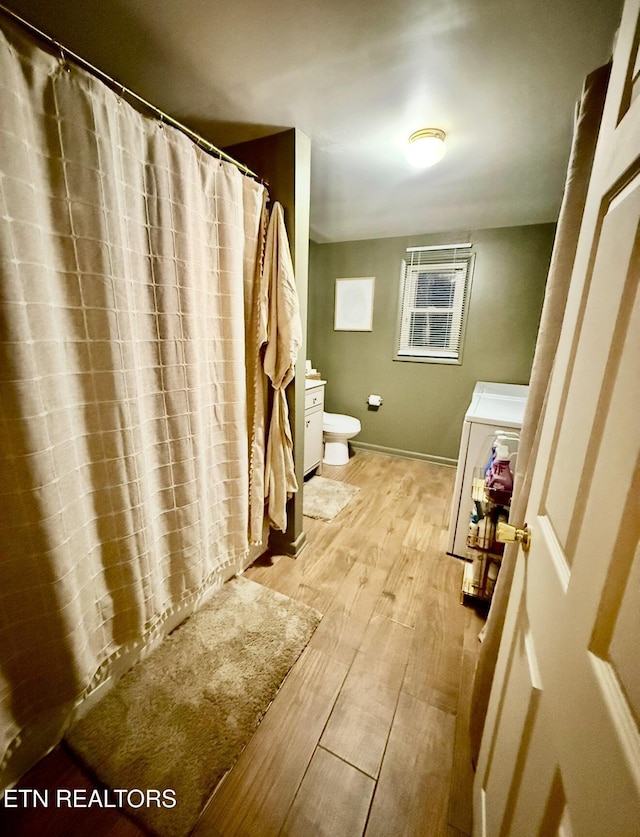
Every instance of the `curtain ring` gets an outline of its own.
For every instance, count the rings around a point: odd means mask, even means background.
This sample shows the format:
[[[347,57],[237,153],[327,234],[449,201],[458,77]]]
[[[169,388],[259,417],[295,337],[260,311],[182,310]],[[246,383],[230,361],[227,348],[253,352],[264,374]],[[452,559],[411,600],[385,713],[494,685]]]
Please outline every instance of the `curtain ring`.
[[[58,59],[60,67],[67,72],[70,72],[70,67],[63,47],[59,42],[54,42],[59,52],[59,57]]]

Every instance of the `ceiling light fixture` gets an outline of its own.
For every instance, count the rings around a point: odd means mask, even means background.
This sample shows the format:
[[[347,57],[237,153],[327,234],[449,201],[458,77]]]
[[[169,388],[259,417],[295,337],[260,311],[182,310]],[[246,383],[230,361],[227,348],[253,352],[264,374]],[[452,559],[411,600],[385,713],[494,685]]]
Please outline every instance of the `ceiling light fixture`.
[[[426,128],[413,132],[409,138],[406,150],[406,155],[408,162],[412,165],[420,168],[424,168],[432,166],[439,162],[443,157],[446,151],[445,140],[446,135],[443,130],[432,128]]]

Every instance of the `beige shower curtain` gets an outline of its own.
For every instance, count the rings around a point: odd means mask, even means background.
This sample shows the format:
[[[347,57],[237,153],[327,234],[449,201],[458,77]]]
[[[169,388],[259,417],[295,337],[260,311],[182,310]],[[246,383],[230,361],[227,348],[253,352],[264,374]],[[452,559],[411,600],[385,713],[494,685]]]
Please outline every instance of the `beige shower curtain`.
[[[530,389],[519,446],[510,519],[520,526],[524,521],[529,496],[532,473],[537,453],[538,435],[545,406],[547,387],[551,375],[565,308],[596,144],[610,72],[610,63],[597,69],[586,78],[578,110],[562,205],[558,222],[530,382]],[[477,762],[490,693],[517,555],[516,544],[506,549],[483,638],[474,681],[470,727],[473,763]]]
[[[56,742],[74,706],[108,677],[127,654],[136,653],[212,588],[241,568],[248,549],[250,440],[260,435],[260,405],[253,400],[259,360],[255,335],[245,332],[245,309],[254,305],[263,229],[264,187],[202,151],[181,133],[142,116],[94,77],[42,50],[12,25],[3,23],[0,40],[0,331],[2,351],[0,381],[0,790]]]

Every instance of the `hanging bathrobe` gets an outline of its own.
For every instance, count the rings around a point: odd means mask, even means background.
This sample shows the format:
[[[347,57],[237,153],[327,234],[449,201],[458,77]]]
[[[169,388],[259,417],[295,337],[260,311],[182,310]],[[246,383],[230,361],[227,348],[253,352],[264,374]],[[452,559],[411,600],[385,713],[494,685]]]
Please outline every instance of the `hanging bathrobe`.
[[[285,389],[294,377],[297,354],[302,342],[302,328],[299,311],[299,305],[282,206],[276,202],[273,206],[267,233],[263,279],[262,329],[265,344],[264,359],[264,371],[269,378],[273,389],[273,402],[268,435],[265,466],[265,500],[271,527],[285,532],[287,524],[286,502],[298,488],[294,470],[293,444]]]

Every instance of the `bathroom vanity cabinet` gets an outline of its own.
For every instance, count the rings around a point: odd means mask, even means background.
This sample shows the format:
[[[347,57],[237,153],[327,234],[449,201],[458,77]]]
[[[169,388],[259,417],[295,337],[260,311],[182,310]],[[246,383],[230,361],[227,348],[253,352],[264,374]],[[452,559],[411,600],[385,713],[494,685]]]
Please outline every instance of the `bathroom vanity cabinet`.
[[[304,447],[304,472],[305,476],[315,468],[317,474],[321,473],[323,453],[323,427],[324,393],[325,381],[306,379],[305,384],[305,424]]]

